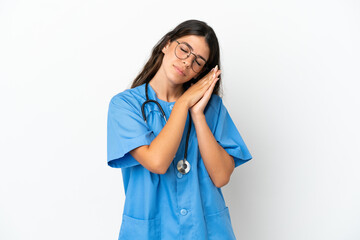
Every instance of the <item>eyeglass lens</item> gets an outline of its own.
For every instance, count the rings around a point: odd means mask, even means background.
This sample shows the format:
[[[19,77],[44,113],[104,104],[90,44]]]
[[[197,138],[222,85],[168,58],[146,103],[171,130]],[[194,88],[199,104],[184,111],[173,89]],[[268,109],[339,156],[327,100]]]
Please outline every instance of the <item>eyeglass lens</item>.
[[[189,47],[185,44],[184,43],[180,43],[175,49],[175,55],[180,59],[184,59],[188,58],[191,54],[191,51]],[[198,57],[196,57],[192,63],[192,69],[196,72],[200,72],[201,70],[204,66],[206,62],[202,59]]]

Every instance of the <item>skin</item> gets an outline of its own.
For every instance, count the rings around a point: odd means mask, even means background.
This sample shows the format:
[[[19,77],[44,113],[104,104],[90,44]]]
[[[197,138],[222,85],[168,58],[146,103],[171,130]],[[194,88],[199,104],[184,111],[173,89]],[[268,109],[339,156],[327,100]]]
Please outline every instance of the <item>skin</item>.
[[[226,185],[229,181],[235,166],[233,157],[226,152],[217,142],[207,124],[206,119],[204,114],[204,110],[210,98],[215,85],[218,80],[218,75],[222,72],[216,67],[201,79],[190,87],[187,91],[183,92],[182,84],[199,75],[199,73],[194,72],[191,67],[192,60],[195,59],[193,55],[183,60],[177,58],[174,53],[177,43],[174,41],[166,45],[162,50],[164,56],[162,64],[158,71],[149,83],[155,91],[158,98],[170,102],[176,101],[167,122],[156,138],[152,141],[150,145],[144,145],[134,149],[130,153],[136,160],[151,172],[164,175],[171,164],[180,144],[189,110],[194,124],[198,141],[200,153],[205,166],[214,185],[219,188]],[[190,44],[193,48],[193,53],[208,59],[210,51],[204,37],[192,35],[188,35],[177,39],[180,42],[184,41]],[[179,73],[175,66],[183,72],[183,74]]]

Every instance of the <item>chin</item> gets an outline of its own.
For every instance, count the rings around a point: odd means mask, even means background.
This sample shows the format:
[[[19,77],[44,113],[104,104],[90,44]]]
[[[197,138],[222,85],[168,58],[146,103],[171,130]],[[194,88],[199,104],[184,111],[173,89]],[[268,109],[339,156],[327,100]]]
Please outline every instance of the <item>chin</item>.
[[[192,80],[187,78],[188,77],[182,77],[178,75],[177,74],[176,72],[175,74],[167,75],[168,80],[174,84],[182,84],[188,82],[190,80]]]

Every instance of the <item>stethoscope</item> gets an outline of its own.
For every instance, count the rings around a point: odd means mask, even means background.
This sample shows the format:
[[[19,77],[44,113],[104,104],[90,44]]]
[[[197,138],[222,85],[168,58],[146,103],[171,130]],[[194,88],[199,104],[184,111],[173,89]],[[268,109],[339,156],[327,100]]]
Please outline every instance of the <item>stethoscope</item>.
[[[182,175],[187,174],[190,170],[191,166],[189,162],[186,160],[187,156],[188,143],[189,139],[190,132],[191,128],[191,116],[189,113],[189,126],[187,134],[185,148],[184,159],[177,162],[177,169]],[[147,123],[146,117],[144,111],[145,104],[151,102],[155,103],[161,111],[163,117],[165,121],[166,124],[167,122],[167,120],[164,112],[162,107],[161,106],[157,101],[149,99],[148,94],[148,81],[145,86],[146,100],[142,105],[141,109],[142,111],[142,113],[145,123]]]

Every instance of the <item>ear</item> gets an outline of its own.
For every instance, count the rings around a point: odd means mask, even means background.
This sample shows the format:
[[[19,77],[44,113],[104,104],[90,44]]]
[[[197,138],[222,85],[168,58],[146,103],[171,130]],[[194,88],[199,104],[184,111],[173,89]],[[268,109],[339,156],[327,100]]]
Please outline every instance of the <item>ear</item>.
[[[164,47],[163,46],[162,52],[165,53],[168,48],[170,44],[170,39]]]

